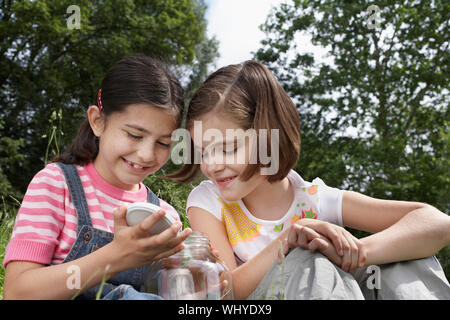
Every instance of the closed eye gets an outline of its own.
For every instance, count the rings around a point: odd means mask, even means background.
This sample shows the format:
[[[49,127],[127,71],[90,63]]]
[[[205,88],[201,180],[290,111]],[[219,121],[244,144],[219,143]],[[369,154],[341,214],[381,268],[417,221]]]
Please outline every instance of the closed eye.
[[[169,144],[159,141],[157,143],[162,146],[166,148],[170,148],[171,144],[169,142]]]
[[[142,139],[142,136],[135,135],[127,131],[127,135],[131,138],[135,140],[139,140]]]

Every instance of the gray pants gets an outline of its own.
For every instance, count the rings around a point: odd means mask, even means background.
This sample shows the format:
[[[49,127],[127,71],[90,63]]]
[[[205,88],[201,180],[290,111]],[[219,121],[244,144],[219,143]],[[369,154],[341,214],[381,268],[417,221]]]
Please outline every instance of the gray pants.
[[[434,256],[426,258],[377,266],[372,266],[356,269],[353,275],[344,271],[331,262],[320,253],[314,253],[301,248],[295,248],[285,258],[282,264],[275,263],[267,273],[253,293],[247,298],[251,300],[285,299],[290,300],[316,300],[341,299],[350,300],[377,299],[381,300],[386,299],[390,300],[405,299],[415,300],[420,299],[450,299],[450,285],[438,261]]]

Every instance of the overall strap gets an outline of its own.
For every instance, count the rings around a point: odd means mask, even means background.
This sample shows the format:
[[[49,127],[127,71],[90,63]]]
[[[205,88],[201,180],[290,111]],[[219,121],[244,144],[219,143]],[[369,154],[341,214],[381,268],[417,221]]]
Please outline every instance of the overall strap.
[[[148,193],[147,202],[154,204],[158,206],[160,206],[160,202],[158,197],[151,191],[149,187],[146,186],[147,188]]]
[[[87,225],[92,227],[92,223],[90,217],[88,206],[83,187],[77,170],[74,164],[66,164],[59,162],[55,163],[60,167],[63,172],[65,176],[74,207],[75,207],[77,214],[78,223],[77,224],[77,234],[79,234],[83,225]]]

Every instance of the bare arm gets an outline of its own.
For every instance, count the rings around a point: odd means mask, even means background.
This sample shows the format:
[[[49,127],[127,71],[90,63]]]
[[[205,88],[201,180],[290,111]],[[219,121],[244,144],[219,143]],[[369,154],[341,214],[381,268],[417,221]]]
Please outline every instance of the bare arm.
[[[4,288],[4,298],[7,299],[71,299],[80,289],[71,287],[70,276],[80,276],[80,283],[82,287],[90,277],[93,276],[83,289],[84,291],[100,283],[105,273],[106,265],[111,265],[107,276],[113,276],[123,270],[123,260],[119,258],[110,244],[109,244],[92,253],[79,259],[57,265],[47,266],[37,263],[21,261],[13,261],[8,264],[6,268]]]
[[[342,211],[344,225],[357,229],[375,233],[360,240],[367,249],[367,256],[366,265],[379,264],[427,257],[434,254],[450,243],[450,217],[431,206],[423,203],[374,199],[355,192],[344,192]]]
[[[261,251],[252,259],[237,267],[232,248],[228,240],[224,224],[207,211],[197,207],[191,207],[188,209],[189,215],[189,220],[193,230],[202,232],[208,235],[212,246],[220,253],[220,257],[232,271],[233,278],[234,294],[236,299],[246,299],[256,288],[266,273],[277,259],[278,253],[281,249],[281,243],[282,239],[286,238],[288,229],[283,232],[276,240],[271,242],[268,246]]]
[[[148,237],[148,230],[163,217],[165,211],[161,210],[147,218],[138,225],[132,227],[128,227],[125,220],[126,208],[122,207],[114,211],[114,226],[115,232],[113,241],[101,248],[83,257],[63,264],[48,266],[36,263],[20,261],[9,262],[6,268],[4,288],[4,299],[71,299],[79,290],[68,285],[68,281],[79,269],[80,283],[81,287],[90,279],[88,284],[83,288],[82,292],[100,283],[105,274],[106,266],[109,265],[107,276],[111,277],[124,270],[147,264],[153,261],[173,254],[183,249],[182,241],[190,234],[190,228],[178,233],[180,226],[179,222],[173,224],[170,228],[155,236]],[[71,266],[76,266],[72,270]]]

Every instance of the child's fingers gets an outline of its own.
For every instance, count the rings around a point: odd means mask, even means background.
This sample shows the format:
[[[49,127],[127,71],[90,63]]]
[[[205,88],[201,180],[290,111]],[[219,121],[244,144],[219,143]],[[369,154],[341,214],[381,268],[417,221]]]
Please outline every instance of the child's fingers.
[[[308,245],[310,241],[316,238],[324,238],[319,233],[312,229],[308,227],[299,225],[298,224],[294,224],[288,235],[287,240],[287,241],[289,248],[298,247],[300,247],[308,249]]]
[[[175,238],[169,238],[168,242],[167,240],[168,245],[173,247],[184,241],[192,232],[193,231],[189,228],[187,228],[179,232],[177,232]]]
[[[165,215],[165,211],[163,210],[158,210],[158,211],[152,214],[148,217],[138,224],[132,227],[134,231],[136,236],[139,238],[148,237],[149,235],[148,233],[151,228]]]
[[[291,248],[299,247],[313,251],[318,250],[324,248],[328,243],[327,238],[323,236],[314,230],[308,227],[301,225],[297,224],[293,224],[290,230],[286,239],[282,244],[282,248],[283,254],[286,254],[289,250]],[[280,249],[278,256],[278,263],[281,264],[282,260],[282,254]],[[315,243],[316,240],[322,240],[322,242]]]
[[[356,242],[358,246],[359,250],[358,255],[358,267],[360,268],[364,266],[366,262],[367,258],[367,251],[362,242],[358,239]]]
[[[153,258],[154,261],[168,257],[184,249],[185,247],[184,243],[179,243],[178,245],[174,247],[160,253]]]
[[[309,250],[309,246],[310,242],[316,239],[327,239],[314,230],[310,228],[303,226],[300,231],[297,241],[298,241],[298,246]]]
[[[353,235],[349,234],[349,236],[351,239],[351,246],[352,260],[351,264],[349,268],[349,272],[352,273],[353,273],[356,268],[358,267],[359,261],[359,248],[357,244],[356,243],[357,240]]]
[[[322,229],[317,231],[319,231],[319,232],[329,239],[332,243],[336,251],[340,256],[344,256],[344,247],[346,243],[343,239],[341,230],[334,225],[330,223],[322,223],[318,226]]]
[[[307,245],[309,241],[315,237],[319,236],[320,235],[313,230],[307,227],[301,225],[295,224],[291,226],[291,230],[288,234],[287,241],[289,248],[299,247],[306,248]]]
[[[348,272],[349,268],[351,264],[352,259],[351,254],[351,247],[349,242],[345,236],[342,236],[343,251],[342,262],[340,268],[347,272]]]
[[[167,257],[176,253],[186,248],[183,242],[192,232],[191,228],[187,228],[180,232],[178,232],[176,226],[176,222],[171,226],[174,226],[172,230],[166,230],[162,233],[157,236],[164,236],[160,240],[169,249],[156,256],[155,260]],[[169,240],[163,238],[168,236],[173,238]],[[173,232],[177,232],[175,234],[175,239],[173,236]],[[166,232],[168,234],[162,234]],[[172,235],[169,234],[172,232]]]
[[[321,253],[325,256],[331,261],[337,265],[341,265],[342,261],[342,259],[339,255],[335,249],[334,245],[325,238],[316,238],[311,241],[309,245],[309,249],[314,252],[315,251],[317,251]]]
[[[219,251],[210,246],[210,249],[213,254],[218,258],[220,257],[220,255]]]
[[[181,226],[181,222],[177,221],[171,225],[171,227],[165,230],[159,234],[153,236],[146,239],[146,245],[150,247],[158,247],[162,250],[166,250],[175,247],[185,240],[189,235],[192,231],[189,227],[180,232],[179,231]]]
[[[352,273],[354,272],[356,268],[363,267],[365,264],[367,257],[367,253],[365,248],[360,240],[352,236],[354,245],[356,247],[352,253],[352,264],[351,264],[349,272]]]
[[[163,245],[169,245],[169,243],[172,243],[174,247],[178,243],[174,243],[173,239],[176,239],[176,237],[182,225],[180,221],[176,221],[168,228],[162,232],[156,235],[152,236],[150,240],[155,240],[156,244]]]
[[[337,265],[342,266],[344,259],[347,264],[352,265],[352,251],[350,250],[346,251],[347,244],[350,247],[347,243],[348,241],[346,237],[341,237],[340,243],[342,243],[344,250],[344,256],[342,257],[338,252],[331,240],[312,229],[307,227],[302,227],[302,235],[299,236],[299,238],[306,237],[306,244],[305,248],[313,252],[318,251],[324,255],[331,261]]]
[[[320,238],[316,238],[311,241],[308,246],[308,249],[313,252],[318,251],[322,253],[326,252],[329,248],[330,243],[325,240]]]
[[[183,242],[189,235],[193,231],[189,228],[187,228],[179,233],[181,226],[181,222],[177,221],[168,228],[159,234],[151,236],[144,237],[139,240],[145,250],[150,251],[154,253],[152,260],[158,260],[167,257],[176,253],[184,249],[185,246]]]
[[[346,243],[344,251],[345,251],[344,256],[344,258],[342,264],[342,269],[347,272],[350,272],[356,268],[358,264],[358,247],[355,242],[355,238],[350,233],[344,232],[343,234],[343,238]]]
[[[333,243],[334,246],[338,254],[342,256],[344,254],[343,251],[344,244],[342,239],[342,235],[339,227],[327,222],[309,219],[301,219],[298,223],[313,230]]]
[[[121,226],[128,226],[126,222],[126,216],[127,208],[126,206],[122,206],[113,210],[113,216],[114,228],[116,229]]]
[[[301,239],[305,242],[305,246],[307,246],[310,241],[317,238],[323,238],[323,236],[311,228],[305,227],[302,228],[302,232],[301,234],[304,239]]]
[[[228,280],[222,280],[220,283],[220,290],[221,290],[225,289],[228,285]]]
[[[285,243],[288,247],[289,248],[294,247],[297,242],[298,235],[300,232],[301,228],[302,227],[296,224],[293,224],[290,229],[286,238],[286,242]]]
[[[328,233],[329,237],[335,248],[337,253],[341,256],[343,256],[344,255],[343,244],[342,236],[340,236],[339,232],[335,229],[334,228],[330,228],[330,232]]]

